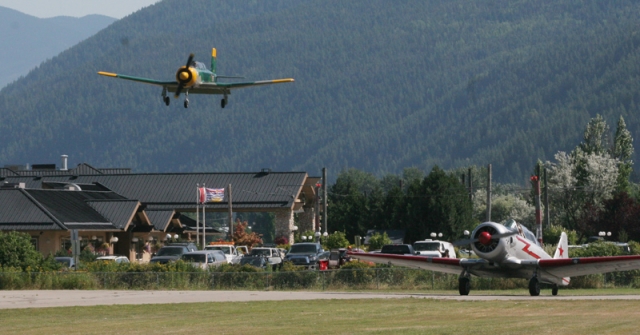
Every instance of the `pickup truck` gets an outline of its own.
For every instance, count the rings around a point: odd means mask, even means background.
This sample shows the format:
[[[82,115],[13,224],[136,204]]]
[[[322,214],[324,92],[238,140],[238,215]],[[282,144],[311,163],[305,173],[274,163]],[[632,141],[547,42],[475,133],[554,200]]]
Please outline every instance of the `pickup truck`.
[[[173,243],[160,248],[155,256],[151,258],[150,263],[156,263],[165,264],[169,262],[174,262],[181,258],[182,255],[189,252],[196,251],[197,247],[192,243]]]
[[[390,244],[388,245],[384,245],[380,251],[380,253],[385,254],[411,255],[415,255],[417,254],[414,250],[412,245],[408,244]]]
[[[289,261],[296,265],[303,266],[310,269],[314,269],[318,267],[318,263],[320,256],[325,252],[319,243],[302,243],[296,243],[292,245],[290,249],[287,253],[285,257],[285,261]]]
[[[248,253],[248,250],[246,246],[236,246],[231,242],[211,242],[209,245],[205,246],[205,250],[219,250],[223,251],[227,260],[228,264],[235,264],[239,263],[241,259],[244,255]]]
[[[413,243],[414,250],[420,255],[431,257],[457,258],[455,248],[450,242],[428,239],[421,241],[417,241]]]

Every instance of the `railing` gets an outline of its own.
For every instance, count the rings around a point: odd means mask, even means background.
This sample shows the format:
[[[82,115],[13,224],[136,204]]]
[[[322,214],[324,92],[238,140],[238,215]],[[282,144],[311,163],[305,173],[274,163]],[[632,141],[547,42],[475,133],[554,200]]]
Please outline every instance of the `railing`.
[[[441,290],[458,290],[458,276],[425,270],[398,268],[372,268],[370,269],[346,269],[322,271],[313,270],[286,272],[88,272],[78,271],[50,272],[0,272],[0,289],[8,290],[23,289],[61,289],[176,290],[336,290],[410,290],[420,291]],[[572,278],[571,288],[640,287],[640,271],[629,271]],[[472,277],[472,290],[489,290],[527,288],[528,281],[520,279],[484,278]]]

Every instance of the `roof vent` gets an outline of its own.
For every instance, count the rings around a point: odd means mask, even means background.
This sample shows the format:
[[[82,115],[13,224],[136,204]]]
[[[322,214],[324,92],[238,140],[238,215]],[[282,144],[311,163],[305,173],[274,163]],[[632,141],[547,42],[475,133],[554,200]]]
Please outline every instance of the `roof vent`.
[[[33,164],[32,166],[32,170],[54,170],[56,169],[56,165],[54,164]]]
[[[24,182],[14,183],[3,182],[5,183],[0,184],[0,188],[6,189],[19,188],[23,189],[27,186],[26,185]]]
[[[82,190],[80,186],[76,184],[72,183],[68,183],[70,184],[66,184],[65,187],[66,190],[75,191],[80,191]]]
[[[261,173],[265,174],[269,174],[271,171],[271,169],[269,168],[262,168],[261,171]]]

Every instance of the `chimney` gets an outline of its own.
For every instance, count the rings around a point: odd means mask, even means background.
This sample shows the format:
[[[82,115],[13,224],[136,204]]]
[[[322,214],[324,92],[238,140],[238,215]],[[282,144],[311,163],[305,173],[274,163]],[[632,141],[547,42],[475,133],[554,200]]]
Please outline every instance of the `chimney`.
[[[68,169],[67,161],[68,157],[68,155],[61,155],[62,161],[62,166],[60,170],[63,171],[67,171]]]

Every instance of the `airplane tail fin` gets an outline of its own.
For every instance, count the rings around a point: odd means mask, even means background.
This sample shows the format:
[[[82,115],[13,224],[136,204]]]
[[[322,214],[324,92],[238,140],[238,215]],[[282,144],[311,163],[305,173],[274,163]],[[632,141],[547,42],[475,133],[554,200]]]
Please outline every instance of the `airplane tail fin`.
[[[216,48],[212,48],[211,65],[211,71],[214,75],[214,82],[217,81],[216,70],[217,57],[217,53]]]
[[[566,233],[562,232],[560,238],[559,242],[553,257],[555,259],[559,259],[568,258],[568,239]]]
[[[562,232],[560,238],[559,242],[553,257],[555,259],[562,259],[569,258],[568,255],[568,239],[566,233]],[[569,285],[570,279],[570,277],[563,277],[562,280],[562,285]]]

